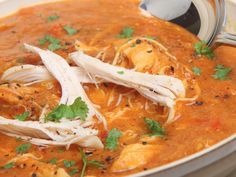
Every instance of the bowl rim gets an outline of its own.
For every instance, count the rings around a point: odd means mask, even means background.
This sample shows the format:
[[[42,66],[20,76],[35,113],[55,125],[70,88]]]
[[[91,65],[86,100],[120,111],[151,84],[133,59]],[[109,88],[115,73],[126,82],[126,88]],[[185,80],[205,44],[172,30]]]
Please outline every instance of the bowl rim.
[[[130,177],[136,177],[147,176],[167,171],[176,167],[177,168],[180,166],[188,163],[201,158],[202,157],[207,156],[207,154],[211,153],[227,146],[228,146],[232,145],[229,143],[235,142],[235,146],[233,143],[233,148],[230,149],[230,151],[225,152],[225,154],[220,157],[216,157],[212,162],[205,162],[205,163],[198,166],[196,166],[189,171],[184,174],[180,175],[186,175],[190,173],[200,169],[213,163],[216,161],[221,159],[226,156],[231,154],[236,151],[236,133],[235,133],[230,136],[209,147],[202,150],[193,154],[187,156],[174,161],[157,167],[152,168],[142,172],[138,172],[127,176]],[[18,8],[14,7],[16,9],[10,11],[9,13],[3,15],[2,16],[0,12],[0,19],[7,17],[16,13],[21,9],[25,8],[40,5],[42,4],[53,3],[62,1],[66,1],[64,0],[36,0],[38,1],[32,0],[25,0],[27,1],[27,3]],[[19,2],[18,0],[0,0],[0,9],[2,6],[6,6],[13,3],[13,4]],[[173,176],[177,177],[176,175]]]

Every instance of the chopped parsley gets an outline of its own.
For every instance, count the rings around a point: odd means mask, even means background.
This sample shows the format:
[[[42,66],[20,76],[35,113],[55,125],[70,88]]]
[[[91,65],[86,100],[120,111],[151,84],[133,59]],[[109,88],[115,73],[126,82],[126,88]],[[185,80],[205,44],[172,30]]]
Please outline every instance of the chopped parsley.
[[[88,160],[86,154],[82,151],[84,150],[80,149],[80,153],[82,158],[83,164],[82,170],[81,171],[81,175],[79,176],[84,177],[86,168],[87,168],[87,165],[91,165],[95,167],[100,168],[104,167],[103,163],[96,160]]]
[[[47,20],[48,22],[52,22],[60,18],[58,15],[51,15],[53,16],[48,16]]]
[[[4,169],[9,169],[13,168],[15,164],[12,162],[9,163],[3,166]]]
[[[130,27],[126,27],[124,28],[123,28],[121,32],[117,37],[123,39],[132,37],[134,32],[134,29]]]
[[[192,70],[193,71],[195,75],[200,76],[202,72],[201,68],[197,67],[193,67]]]
[[[27,153],[31,147],[31,144],[27,143],[25,144],[23,144],[17,147],[16,148],[16,153],[21,154]]]
[[[216,56],[215,55],[211,48],[208,47],[205,41],[201,41],[199,42],[194,45],[195,51],[197,55],[203,55],[210,59],[212,59]]]
[[[144,120],[149,129],[151,133],[147,135],[152,136],[158,136],[163,137],[165,135],[165,131],[164,128],[162,128],[160,124],[156,121],[149,118],[144,118]]]
[[[220,65],[220,64],[216,66],[215,69],[215,75],[214,73],[213,78],[220,80],[226,80],[230,79],[228,76],[228,75],[232,70],[232,68],[228,68],[223,65]]]
[[[14,116],[14,118],[19,120],[20,121],[25,121],[29,115],[29,112],[25,112],[19,115]]]
[[[77,169],[72,169],[69,173],[70,176],[72,176],[78,173],[80,171]]]
[[[39,40],[39,45],[46,45],[44,44],[49,43],[48,48],[49,50],[53,51],[63,48],[60,43],[60,40],[56,38],[52,37],[54,36],[47,35],[45,36]]]
[[[73,35],[77,33],[79,31],[75,29],[68,25],[66,25],[62,28],[69,34],[67,35]]]
[[[83,101],[82,101],[81,97],[78,97],[74,102],[72,105],[68,105],[62,104],[58,106],[51,112],[46,116],[46,121],[51,121],[58,122],[60,119],[65,118],[69,119],[73,119],[77,117],[84,121],[86,119],[88,112],[88,108],[85,102]]]
[[[53,158],[48,161],[48,162],[52,164],[56,164],[57,162],[57,158]]]
[[[123,75],[124,73],[124,71],[117,71],[117,73]]]
[[[121,136],[122,134],[118,129],[114,128],[109,132],[109,133],[107,137],[105,143],[106,141],[105,145],[106,149],[113,150],[117,148],[118,144],[118,140]]]
[[[144,36],[144,38],[150,39],[153,40],[154,40],[158,37],[150,36]]]
[[[95,167],[99,168],[103,168],[104,166],[104,164],[99,161],[95,160],[88,160],[88,164]]]
[[[76,162],[72,160],[71,161],[69,160],[63,160],[63,163],[66,168],[69,168],[74,166]]]

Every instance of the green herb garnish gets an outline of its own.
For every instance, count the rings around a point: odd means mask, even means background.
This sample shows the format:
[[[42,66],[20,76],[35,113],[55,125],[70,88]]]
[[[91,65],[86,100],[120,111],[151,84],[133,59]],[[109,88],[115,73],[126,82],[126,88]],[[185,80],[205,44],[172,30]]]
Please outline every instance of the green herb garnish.
[[[154,40],[158,37],[150,36],[144,36],[144,38],[150,39],[153,40]]]
[[[109,133],[106,139],[106,143],[105,144],[106,149],[113,150],[117,148],[118,144],[118,140],[121,136],[122,134],[118,129],[114,128],[109,132]]]
[[[63,27],[64,29],[68,34],[69,35],[73,35],[77,33],[79,31],[75,29],[68,25],[66,25]]]
[[[48,121],[52,121],[57,122],[61,119],[63,118],[72,119],[78,117],[82,120],[84,121],[86,119],[88,112],[88,108],[85,102],[83,101],[82,101],[81,97],[78,97],[74,102],[72,105],[68,105],[62,104],[58,106],[51,112],[46,116],[46,120]]]
[[[72,176],[78,173],[80,171],[77,169],[72,169],[69,173],[70,176]]]
[[[3,166],[4,169],[9,169],[13,168],[15,164],[12,162],[9,163]]]
[[[214,73],[213,78],[220,80],[226,80],[230,79],[228,76],[228,75],[232,70],[232,68],[227,68],[223,65],[220,65],[220,64],[216,66],[215,69],[215,75]]]
[[[117,73],[122,75],[123,73],[124,75],[124,71],[117,71]]]
[[[39,40],[39,45],[44,45],[48,42],[49,44],[48,49],[52,51],[53,51],[63,48],[60,43],[60,40],[49,35],[44,36],[42,39]]]
[[[162,128],[160,124],[156,121],[149,118],[144,118],[144,120],[149,129],[151,133],[147,135],[152,136],[158,136],[163,137],[165,135],[165,131],[164,128]]]
[[[58,15],[51,15],[53,16],[49,16],[47,19],[48,22],[52,22],[60,18],[59,17]]]
[[[72,160],[71,161],[69,160],[63,160],[63,163],[66,168],[69,168],[75,165],[76,162]]]
[[[208,47],[205,41],[201,41],[199,42],[194,45],[195,51],[197,55],[203,55],[210,59],[213,59],[215,55],[211,48]]]
[[[95,167],[100,168],[104,167],[103,163],[100,162],[96,160],[88,160],[86,155],[82,149],[80,147],[80,153],[82,158],[83,164],[82,170],[81,171],[81,175],[79,176],[84,177],[86,168],[87,168],[87,165],[91,165]]]
[[[19,115],[14,116],[14,118],[19,120],[20,121],[25,121],[29,115],[29,112],[25,112]]]
[[[103,168],[104,166],[104,164],[99,161],[95,160],[88,160],[88,164],[95,167],[99,168]]]
[[[31,147],[31,144],[27,143],[25,144],[23,144],[17,147],[16,148],[16,153],[21,154],[27,153]]]
[[[134,29],[130,27],[126,27],[124,28],[123,28],[121,32],[117,37],[122,39],[127,38],[133,37],[132,36],[134,32]]]
[[[192,70],[193,71],[195,75],[200,76],[202,71],[201,68],[197,67],[193,67]]]
[[[57,162],[57,158],[53,158],[48,161],[48,162],[52,164],[56,164]]]

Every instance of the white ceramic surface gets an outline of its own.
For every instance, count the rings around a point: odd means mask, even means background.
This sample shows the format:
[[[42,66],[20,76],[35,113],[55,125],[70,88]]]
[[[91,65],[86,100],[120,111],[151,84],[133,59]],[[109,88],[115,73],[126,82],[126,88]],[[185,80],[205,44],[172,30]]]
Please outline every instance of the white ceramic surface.
[[[183,176],[188,177],[225,177],[231,173],[236,166],[236,134],[230,137],[209,148],[185,158],[160,167],[156,168],[140,173],[131,176],[136,176],[165,177],[179,177]],[[51,2],[55,0],[8,0],[6,1],[0,0],[0,7],[0,17],[3,16],[8,15],[20,8],[38,3]],[[236,177],[233,173],[231,177]]]

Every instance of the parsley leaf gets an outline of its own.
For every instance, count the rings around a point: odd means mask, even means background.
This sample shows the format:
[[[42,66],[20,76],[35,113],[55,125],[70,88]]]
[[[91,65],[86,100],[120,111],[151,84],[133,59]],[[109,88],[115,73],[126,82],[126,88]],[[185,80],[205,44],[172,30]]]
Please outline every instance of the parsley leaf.
[[[195,75],[200,76],[202,72],[201,68],[197,67],[193,67],[192,70],[193,71]]]
[[[165,135],[165,131],[164,128],[162,128],[160,124],[156,121],[149,118],[144,118],[144,120],[146,124],[148,127],[148,128],[151,132],[152,133],[147,135],[154,136],[159,136],[163,137]]]
[[[158,37],[150,36],[144,36],[144,38],[150,39],[153,40],[154,40]]]
[[[63,47],[59,44],[50,44],[48,47],[49,50],[51,51],[55,51],[61,49]]]
[[[81,171],[81,175],[79,176],[83,177],[85,175],[85,171],[87,167],[87,165],[91,165],[95,167],[100,168],[104,167],[104,165],[100,162],[96,160],[88,160],[86,155],[80,147],[80,152],[83,162],[83,167]]]
[[[44,36],[42,39],[39,40],[39,45],[45,45],[47,42],[50,43],[48,47],[49,50],[54,51],[62,48],[61,43],[60,45],[60,40],[49,35]]]
[[[67,160],[63,160],[63,163],[66,168],[69,168],[75,165],[76,162],[72,160],[72,161]]]
[[[77,33],[79,31],[75,29],[68,25],[66,25],[63,27],[64,29],[68,34],[69,35],[73,35]]]
[[[19,120],[20,121],[25,121],[29,115],[29,112],[25,112],[22,114],[14,116],[14,118]]]
[[[232,70],[232,68],[227,68],[223,65],[220,65],[220,64],[216,66],[215,69],[215,75],[214,73],[213,78],[220,80],[226,80],[230,79],[228,76],[228,75]]]
[[[88,163],[89,165],[99,168],[103,168],[104,166],[104,164],[99,161],[95,160],[89,160]]]
[[[57,162],[57,158],[53,158],[48,161],[48,162],[52,164],[56,164]]]
[[[106,143],[105,145],[106,149],[113,150],[117,148],[118,144],[118,140],[121,136],[122,134],[118,129],[114,128],[109,132],[109,133],[106,139]]]
[[[123,73],[124,75],[124,71],[117,71],[117,73],[122,75]]]
[[[83,163],[82,172],[81,170],[81,175],[79,176],[84,177],[86,168],[87,166],[87,158],[85,154],[82,149],[80,149],[80,153],[82,158]]]
[[[72,169],[69,173],[70,176],[72,176],[79,172],[79,170],[77,169]]]
[[[197,55],[203,55],[210,59],[212,59],[216,56],[215,55],[211,48],[207,47],[207,45],[205,41],[201,41],[199,42],[194,45],[195,51]]]
[[[46,120],[49,121],[53,121],[57,122],[61,119],[63,118],[72,119],[78,117],[82,120],[84,121],[86,119],[88,112],[88,108],[85,102],[83,101],[82,101],[81,97],[78,97],[74,102],[72,105],[68,105],[62,104],[58,106],[51,112],[46,116]]]
[[[51,15],[53,16],[49,16],[47,19],[48,22],[52,22],[60,18],[59,17],[58,15]]]
[[[9,163],[3,166],[4,169],[9,169],[13,168],[15,164],[12,162]]]
[[[121,32],[117,37],[122,39],[127,38],[133,37],[132,36],[134,32],[134,29],[130,27],[126,27],[124,28],[123,28]]]
[[[27,153],[30,148],[31,148],[31,144],[27,143],[25,144],[23,144],[17,147],[16,146],[16,151],[18,154],[22,154]]]

